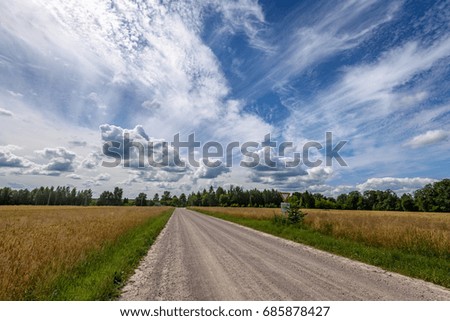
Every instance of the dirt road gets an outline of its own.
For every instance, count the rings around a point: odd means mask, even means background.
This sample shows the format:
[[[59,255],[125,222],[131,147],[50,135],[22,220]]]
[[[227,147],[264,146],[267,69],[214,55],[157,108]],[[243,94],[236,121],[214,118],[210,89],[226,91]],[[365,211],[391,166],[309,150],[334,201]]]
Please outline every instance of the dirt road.
[[[123,290],[120,300],[450,300],[450,291],[432,284],[385,271],[381,269],[320,251],[227,222],[184,209],[177,209],[144,260]]]

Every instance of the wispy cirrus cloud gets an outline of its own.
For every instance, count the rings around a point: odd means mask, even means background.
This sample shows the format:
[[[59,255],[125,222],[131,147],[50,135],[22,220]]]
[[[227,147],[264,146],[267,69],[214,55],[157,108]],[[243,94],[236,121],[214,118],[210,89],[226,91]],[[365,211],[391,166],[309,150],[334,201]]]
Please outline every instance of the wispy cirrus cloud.
[[[440,68],[439,61],[450,58],[450,37],[438,41],[430,47],[420,47],[416,42],[409,43],[384,53],[377,62],[350,67],[346,68],[343,77],[330,88],[324,91],[309,107],[298,105],[294,103],[290,105],[295,111],[296,118],[302,118],[303,124],[309,128],[319,125],[325,125],[329,128],[344,135],[359,134],[362,126],[366,127],[365,136],[381,129],[377,122],[385,122],[385,117],[393,114],[394,118],[401,116],[405,109],[413,109],[429,96],[419,83],[418,88],[413,85],[401,88],[406,84],[425,72],[433,69],[433,67]]]
[[[353,1],[328,4],[313,4],[309,11],[301,7],[287,15],[283,23],[272,25],[277,32],[273,32],[273,37],[271,41],[276,50],[269,51],[267,55],[251,62],[247,65],[249,70],[257,68],[256,72],[252,72],[245,78],[249,84],[243,92],[239,88],[235,89],[247,98],[257,98],[272,90],[281,93],[285,90],[291,88],[290,82],[301,75],[309,72],[327,59],[331,59],[335,56],[358,46],[366,40],[377,28],[393,19],[400,6],[401,2],[395,1],[382,6],[379,1],[366,1],[362,2]],[[315,19],[318,15],[321,19]],[[312,10],[315,14],[311,15]]]

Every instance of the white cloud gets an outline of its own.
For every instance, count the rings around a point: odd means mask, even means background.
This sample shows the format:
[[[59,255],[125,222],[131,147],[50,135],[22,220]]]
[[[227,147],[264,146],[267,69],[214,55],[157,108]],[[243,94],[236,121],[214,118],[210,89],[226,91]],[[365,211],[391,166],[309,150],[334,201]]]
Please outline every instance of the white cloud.
[[[252,47],[259,49],[265,52],[273,52],[274,50],[273,46],[266,41],[264,39],[260,34],[265,30],[265,19],[263,10],[256,0],[247,0],[229,1],[213,0],[215,1],[210,1],[218,12],[220,12],[224,21],[223,26],[219,29],[218,34],[234,34],[241,31],[245,33],[249,42]]]
[[[130,140],[141,140],[143,139],[147,141],[150,140],[144,129],[142,125],[136,125],[134,129],[125,129],[118,126],[113,125],[109,124],[100,125],[101,134],[103,141],[108,142],[123,142],[125,134],[129,135]]]
[[[108,173],[100,173],[100,174],[90,179],[85,180],[83,184],[87,188],[104,186],[105,184],[111,180],[111,175]],[[115,182],[111,185],[115,185],[117,183]]]
[[[44,71],[37,76],[50,81],[35,99],[42,100],[42,105],[59,113],[63,117],[68,117],[93,125],[99,121],[110,122],[114,119],[123,119],[129,124],[141,123],[166,140],[178,132],[191,132],[207,122],[213,124],[220,121],[229,127],[234,126],[237,116],[239,132],[255,132],[256,128],[268,126],[262,121],[241,111],[229,110],[227,96],[230,92],[229,85],[222,72],[220,62],[202,38],[204,20],[212,13],[220,16],[219,35],[230,35],[243,32],[253,47],[267,47],[259,33],[264,26],[264,14],[260,5],[254,0],[242,0],[227,2],[213,0],[200,2],[182,1],[171,3],[123,1],[112,4],[108,1],[91,1],[71,2],[54,0],[32,3],[25,1],[14,2],[14,6],[4,3],[1,9],[9,18],[1,22],[9,34],[21,40],[22,51],[36,53],[33,64],[41,66]],[[35,85],[24,78],[19,85],[28,90]],[[55,97],[54,92],[45,92],[45,88],[57,88],[64,94]],[[11,71],[20,66],[12,56]],[[210,136],[215,129],[207,125],[204,130]],[[61,78],[60,74],[71,74],[73,77]],[[129,91],[134,91],[134,96],[128,95]],[[72,93],[66,97],[64,93]]]
[[[385,126],[398,117],[401,122],[402,111],[415,107],[427,97],[428,93],[423,88],[418,89],[414,87],[399,91],[398,87],[403,85],[419,74],[431,69],[443,59],[450,57],[450,38],[444,38],[437,41],[429,47],[422,47],[416,42],[409,42],[386,52],[375,62],[347,68],[341,80],[324,92],[317,95],[318,99],[309,106],[303,106],[296,102],[287,102],[289,106],[295,110],[292,124],[287,125],[292,129],[296,128],[294,123],[300,118],[305,129],[311,129],[316,132],[326,126],[336,134],[349,136],[358,135],[369,136],[379,132]],[[394,126],[393,131],[404,131],[409,129],[406,127]],[[385,120],[388,115],[392,116],[392,119]],[[367,127],[361,134],[361,127]],[[391,132],[391,138],[396,136]]]
[[[206,159],[201,158],[199,164],[201,165],[195,169],[193,174],[193,178],[194,180],[199,179],[211,179],[216,178],[221,175],[230,172],[230,168],[226,167],[223,163],[218,166],[215,166],[214,161],[210,160],[209,159],[209,163]],[[206,164],[204,162],[205,160]]]
[[[74,170],[73,162],[76,156],[75,154],[63,148],[51,149],[53,148],[47,148],[41,151],[37,151],[36,153],[49,162],[45,164],[39,164],[24,157],[18,156],[12,153],[11,150],[21,149],[19,147],[12,145],[0,146],[0,167],[6,167],[15,168],[19,169],[12,172],[11,173],[15,175],[34,175],[59,176],[63,172],[68,172]]]
[[[398,106],[398,99],[409,107],[411,103],[419,102],[426,98],[427,93],[423,91],[403,94],[395,91],[396,87],[403,85],[414,76],[433,67],[437,63],[444,58],[450,57],[450,38],[437,40],[431,47],[422,47],[416,42],[409,42],[384,54],[375,64],[363,65],[350,68],[345,76],[338,90],[328,99],[324,101],[329,103],[337,97],[339,104],[348,100],[352,103],[348,108],[350,108],[356,104],[366,102],[378,102],[378,104],[370,104],[371,109],[381,109],[382,115],[399,109]],[[379,110],[374,114],[379,116]]]
[[[450,135],[448,131],[442,130],[430,130],[423,134],[418,135],[412,138],[407,144],[408,145],[414,148],[424,147],[429,145],[436,144],[443,141],[448,140],[449,135]]]
[[[78,140],[72,140],[74,141],[69,141],[69,145],[70,145],[74,147],[85,147],[87,146],[87,142],[86,141]]]
[[[353,143],[349,163],[354,168],[376,170],[384,163],[391,172],[381,174],[388,177],[403,165],[406,148],[398,144],[412,137],[411,132],[425,134],[414,137],[409,143],[412,147],[428,142],[436,143],[447,138],[429,128],[447,128],[449,106],[420,108],[437,95],[432,79],[435,72],[445,74],[450,50],[450,38],[442,34],[398,44],[374,59],[370,55],[338,71],[335,80],[308,101],[301,100],[303,93],[290,82],[301,74],[312,80],[319,64],[338,55],[344,56],[360,46],[400,12],[398,1],[387,5],[374,1],[313,5],[312,10],[302,12],[304,5],[285,17],[279,24],[266,21],[263,8],[256,0],[219,1],[110,1],[19,0],[0,2],[2,21],[0,25],[0,84],[0,102],[15,112],[0,108],[2,134],[0,144],[12,143],[25,147],[22,152],[4,151],[0,159],[18,174],[60,176],[64,178],[91,177],[90,184],[105,187],[127,179],[141,187],[153,187],[164,180],[175,189],[183,184],[193,184],[198,177],[203,185],[209,179],[226,177],[243,184],[249,173],[240,169],[180,168],[171,165],[166,168],[130,171],[121,167],[108,172],[109,180],[101,180],[99,149],[103,141],[122,140],[126,131],[132,138],[143,142],[154,141],[145,131],[167,141],[177,132],[183,137],[194,131],[198,138],[222,142],[260,140],[268,133],[292,138],[296,142],[323,136],[325,130],[331,130],[341,139],[351,139]],[[229,50],[234,72],[241,76],[246,98],[276,88],[291,115],[284,126],[272,126],[259,117],[246,111],[247,101],[235,99],[235,92],[222,69],[225,63],[216,52],[219,46]],[[291,189],[307,187],[318,191],[329,186],[324,183],[333,177],[333,171],[325,168],[286,170],[281,167],[271,172],[257,169],[251,171],[251,185],[270,185]],[[258,54],[247,61],[234,59],[230,39],[244,35],[252,48],[241,48]],[[77,153],[59,150],[45,151],[45,146],[64,146],[68,143]],[[35,163],[25,158],[36,149],[44,149]],[[215,30],[205,30],[205,24],[213,13]],[[100,124],[102,141],[99,140],[97,129]],[[252,77],[254,81],[245,83],[245,77]],[[61,175],[68,171],[76,171],[70,175]],[[248,67],[249,75],[241,71]]]
[[[299,166],[295,168],[285,169],[262,170],[252,172],[249,177],[251,181],[259,183],[283,190],[298,191],[306,189],[310,190],[312,186],[322,185],[333,176],[333,169],[330,167],[317,167],[304,169]]]
[[[20,98],[23,97],[23,94],[9,90],[6,91],[11,95],[11,96]]]
[[[343,149],[343,157],[352,170],[361,169],[361,173],[377,171],[381,175],[392,176],[402,172],[407,173],[417,169],[417,164],[424,155],[409,155],[402,142],[410,138],[412,133],[428,131],[431,122],[436,127],[446,128],[448,121],[448,104],[437,106],[430,105],[430,100],[439,89],[438,76],[445,72],[444,62],[450,58],[450,38],[442,36],[425,46],[415,41],[406,42],[386,51],[374,61],[348,67],[342,70],[342,76],[331,85],[317,94],[307,105],[301,98],[295,99],[288,93],[283,102],[291,111],[291,117],[287,122],[283,134],[294,141],[302,141],[306,138],[316,140],[330,130],[336,139],[350,141]],[[410,142],[410,146],[420,145],[424,139],[433,143],[445,139],[443,132],[435,132]],[[448,157],[441,151],[432,152],[432,157],[436,160]],[[405,162],[405,157],[415,158],[417,163]],[[422,168],[428,165],[422,163]],[[336,169],[340,172],[346,169]]]
[[[289,23],[279,30],[272,42],[277,43],[277,49],[263,61],[258,61],[258,67],[262,71],[255,79],[248,92],[249,96],[260,91],[266,92],[270,89],[282,91],[289,87],[289,81],[306,71],[314,67],[322,61],[337,54],[356,47],[369,37],[376,28],[392,20],[399,7],[399,2],[395,1],[385,6],[377,6],[377,1],[354,1],[335,3],[327,5],[314,4],[310,10],[315,11],[313,16],[310,11],[302,12],[302,6],[296,11],[287,16]],[[318,14],[321,19],[314,19]],[[280,39],[280,33],[284,34]],[[361,19],[362,15],[366,18]]]
[[[143,108],[157,112],[162,106],[157,101],[153,100],[145,100],[141,105]]]
[[[91,92],[87,97],[88,100],[96,107],[103,110],[106,110],[107,108],[106,104],[104,103],[97,93],[93,92]]]
[[[30,167],[32,163],[28,160],[26,158],[22,157],[16,155],[11,152],[13,150],[18,149],[18,146],[9,145],[7,146],[0,146],[0,167],[8,167],[21,168]]]
[[[0,108],[0,116],[12,117],[13,115],[14,114],[10,111],[2,108]]]
[[[395,192],[399,194],[407,193],[411,193],[416,190],[428,184],[432,183],[436,181],[435,179],[427,178],[422,178],[418,177],[414,178],[406,178],[386,177],[381,178],[369,178],[366,182],[356,185],[357,189],[361,191],[370,190],[385,190],[390,189]]]
[[[111,179],[111,175],[107,173],[103,173],[101,174],[97,176],[96,176],[94,180],[97,181],[109,181]]]
[[[99,164],[101,160],[101,156],[97,153],[95,152],[91,152],[88,157],[84,159],[81,163],[81,167],[90,170],[95,169]]]
[[[74,170],[74,161],[76,157],[76,154],[62,147],[57,148],[46,148],[42,151],[38,151],[35,153],[50,161],[42,168],[45,170],[51,172],[66,172]]]
[[[137,170],[131,171],[128,179],[124,183],[129,185],[134,183],[163,182],[177,182],[181,180],[185,176],[185,172],[173,172],[162,169],[149,168],[144,170]]]
[[[57,170],[49,170],[42,166],[36,165],[29,169],[28,169],[18,172],[17,172],[13,174],[20,175],[33,175],[52,176],[59,176],[61,175],[61,171]]]
[[[316,174],[309,177],[305,177],[303,181],[300,184],[289,186],[283,189],[290,191],[302,191],[307,190],[313,193],[320,193],[329,196],[336,197],[343,193],[347,194],[352,191],[358,191],[362,193],[368,190],[391,190],[399,195],[406,193],[410,193],[411,194],[418,189],[422,188],[426,185],[437,181],[436,179],[428,178],[422,178],[418,177],[414,178],[385,177],[379,178],[370,178],[362,183],[354,185],[334,185],[325,184],[325,181],[330,177],[330,173],[327,173],[322,170],[318,170]]]
[[[68,174],[70,175],[66,175],[66,177],[72,179],[76,180],[80,180],[83,178],[79,175],[75,174]]]

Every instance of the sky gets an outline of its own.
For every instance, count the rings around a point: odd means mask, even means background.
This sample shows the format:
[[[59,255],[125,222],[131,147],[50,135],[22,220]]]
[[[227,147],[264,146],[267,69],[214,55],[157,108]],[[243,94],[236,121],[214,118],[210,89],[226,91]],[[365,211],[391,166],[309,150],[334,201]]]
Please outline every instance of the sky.
[[[450,1],[295,1],[217,0],[189,1],[101,0],[95,1],[17,0],[0,1],[0,186],[18,188],[61,185],[93,190],[95,195],[119,185],[130,198],[142,191],[150,195],[167,190],[177,195],[206,188],[233,185],[248,188],[273,188],[284,191],[309,191],[333,196],[355,190],[390,189],[400,194],[410,192],[450,175]],[[179,153],[170,144],[177,134],[185,142],[192,133],[200,143],[217,142],[225,148],[230,142],[263,142],[267,133],[276,143],[292,142],[286,155],[273,155],[274,167],[263,164],[252,167],[239,166],[240,161],[247,159],[235,150],[230,155],[234,165],[211,167],[199,148],[194,152],[200,166],[128,166],[105,167],[104,162],[112,159],[103,153],[103,144],[122,138],[125,133],[142,144],[168,142],[171,156]],[[335,161],[330,165],[286,167],[286,162],[310,141],[326,146],[326,132],[332,132],[334,146],[341,141],[346,142],[339,151],[347,167]],[[312,149],[309,154],[313,160],[326,159],[325,149]],[[271,148],[260,145],[250,151],[260,155]],[[179,156],[186,161],[188,151],[180,149]],[[137,150],[131,150],[131,157],[137,157]]]

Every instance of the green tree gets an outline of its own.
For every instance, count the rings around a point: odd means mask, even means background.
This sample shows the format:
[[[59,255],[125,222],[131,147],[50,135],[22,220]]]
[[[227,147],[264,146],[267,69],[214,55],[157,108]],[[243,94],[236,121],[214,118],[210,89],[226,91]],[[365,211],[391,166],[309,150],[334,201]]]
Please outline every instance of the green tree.
[[[409,194],[403,194],[400,199],[401,201],[401,206],[404,212],[405,211],[415,211],[416,209],[413,197]]]
[[[179,198],[179,206],[184,207],[185,207],[187,203],[187,199],[185,194],[183,193],[182,193]]]
[[[122,199],[123,191],[124,190],[118,187],[115,187],[114,190],[113,194],[114,196],[114,204],[112,205],[116,205],[118,206],[123,204]]]
[[[142,192],[136,197],[135,201],[135,205],[138,206],[147,206],[147,194]]]
[[[229,196],[226,194],[221,194],[219,198],[219,202],[220,206],[225,207],[229,206],[230,205],[229,200]]]
[[[444,180],[427,185],[421,189],[417,190],[414,194],[415,204],[420,211],[443,212],[450,212],[450,179],[444,179]]]
[[[164,191],[162,196],[161,197],[161,201],[160,201],[162,205],[166,206],[170,205],[172,199],[171,194],[169,191]]]
[[[287,211],[288,215],[287,216],[288,222],[291,224],[299,224],[303,223],[304,218],[306,215],[306,213],[302,212],[300,208],[302,200],[296,197],[297,196],[293,196],[288,199],[290,206]]]

